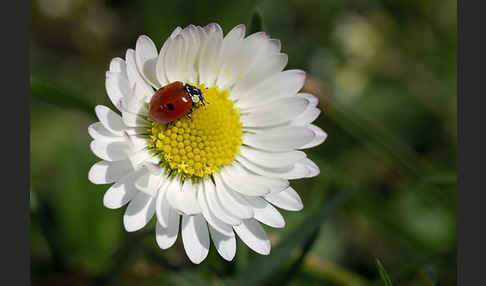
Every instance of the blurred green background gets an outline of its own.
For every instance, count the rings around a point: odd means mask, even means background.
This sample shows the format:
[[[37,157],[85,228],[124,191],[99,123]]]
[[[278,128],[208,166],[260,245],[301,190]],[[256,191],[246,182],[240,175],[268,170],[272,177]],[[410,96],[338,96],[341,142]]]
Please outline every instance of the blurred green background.
[[[456,154],[457,150],[456,101],[456,0],[388,0],[198,1],[135,1],[31,0],[30,4],[31,30],[30,52],[32,87],[30,130],[30,166],[31,174],[30,209],[31,285],[364,285],[385,285],[375,259],[380,260],[394,285],[456,285]],[[282,41],[282,50],[289,55],[288,69],[296,68],[308,71],[308,79],[304,89],[319,96],[322,113],[316,123],[328,133],[328,141],[307,153],[322,169],[319,177],[290,182],[303,198],[304,210],[296,213],[281,211],[288,222],[285,229],[266,228],[273,245],[270,257],[258,256],[239,241],[235,259],[229,263],[220,258],[212,246],[208,258],[199,266],[192,265],[186,257],[179,237],[175,246],[165,252],[157,248],[153,222],[142,231],[127,234],[122,227],[123,209],[110,210],[102,206],[103,192],[109,187],[92,185],[87,179],[88,170],[97,159],[89,150],[88,125],[95,122],[93,104],[111,105],[104,89],[105,72],[111,59],[118,56],[123,57],[127,48],[133,48],[140,33],[149,35],[160,48],[165,39],[176,26],[218,22],[226,33],[236,24],[248,22],[256,6],[263,16],[265,32]]]

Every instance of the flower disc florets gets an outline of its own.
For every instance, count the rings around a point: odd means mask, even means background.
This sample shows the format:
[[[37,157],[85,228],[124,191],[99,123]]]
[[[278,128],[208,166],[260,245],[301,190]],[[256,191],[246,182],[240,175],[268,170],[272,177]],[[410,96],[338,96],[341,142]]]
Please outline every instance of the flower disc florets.
[[[197,178],[207,177],[232,161],[239,152],[242,141],[242,127],[239,114],[232,101],[228,99],[228,90],[219,90],[216,86],[205,89],[204,85],[196,85],[202,92],[207,103],[199,108],[194,108],[190,118],[186,117],[179,118],[175,123],[167,124],[161,124],[154,122],[149,130],[150,148],[160,159],[169,171],[186,177]]]

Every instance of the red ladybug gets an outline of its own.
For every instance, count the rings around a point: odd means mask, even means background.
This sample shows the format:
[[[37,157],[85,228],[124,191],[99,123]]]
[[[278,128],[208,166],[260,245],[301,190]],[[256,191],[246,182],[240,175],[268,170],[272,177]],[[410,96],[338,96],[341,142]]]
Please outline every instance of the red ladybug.
[[[187,84],[184,85],[181,81],[176,81],[165,86],[156,91],[150,101],[149,108],[150,118],[154,121],[163,124],[170,123],[185,115],[190,119],[190,113],[192,113],[192,108],[199,108],[200,104],[204,104],[204,98],[200,89],[194,86]]]

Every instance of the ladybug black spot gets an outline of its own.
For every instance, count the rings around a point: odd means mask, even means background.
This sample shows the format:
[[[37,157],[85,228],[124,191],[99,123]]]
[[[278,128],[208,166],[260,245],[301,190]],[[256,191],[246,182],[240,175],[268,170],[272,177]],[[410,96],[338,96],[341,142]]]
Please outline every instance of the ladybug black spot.
[[[167,104],[167,108],[172,111],[175,109],[173,104],[172,103],[168,103],[170,104]]]

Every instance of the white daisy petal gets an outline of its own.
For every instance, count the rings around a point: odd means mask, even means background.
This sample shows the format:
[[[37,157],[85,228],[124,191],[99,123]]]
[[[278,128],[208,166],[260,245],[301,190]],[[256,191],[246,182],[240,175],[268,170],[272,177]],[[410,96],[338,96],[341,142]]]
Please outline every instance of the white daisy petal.
[[[268,40],[269,44],[269,48],[271,53],[280,53],[281,49],[281,41],[278,39],[270,39]]]
[[[293,165],[285,167],[277,168],[271,168],[260,166],[238,155],[237,154],[236,160],[248,169],[257,174],[271,178],[281,178],[289,180],[290,179],[295,179],[302,178],[310,176],[313,170],[309,168],[305,165],[297,163]],[[277,191],[280,190],[280,191],[287,187],[288,185],[283,188],[277,189]]]
[[[236,83],[234,89],[240,91],[256,85],[261,82],[270,77],[282,71],[287,64],[288,60],[288,56],[282,53],[271,55],[266,57],[265,60],[256,65],[253,65],[251,69],[245,74],[241,80]]]
[[[271,151],[289,151],[309,143],[316,137],[316,133],[309,128],[297,126],[284,126],[286,127],[271,128],[263,130],[260,130],[256,133],[248,133],[243,136],[243,144],[245,144],[260,149]]]
[[[250,52],[243,54],[245,43],[244,35],[245,31],[245,27],[242,24],[233,29],[224,37],[221,49],[221,53],[220,57],[221,61],[221,66],[216,84],[217,85],[222,88],[227,88],[233,85],[241,74],[245,72],[248,68],[249,62],[249,56]]]
[[[249,248],[258,253],[264,255],[269,255],[271,247],[270,242],[267,235],[265,231],[262,227],[257,221],[253,219],[248,219],[250,220],[245,220],[239,225],[233,227],[235,231],[240,238]]]
[[[253,210],[248,205],[247,201],[243,196],[238,193],[233,191],[224,184],[219,174],[214,174],[214,178],[216,183],[216,193],[224,209],[235,217],[242,219],[248,219],[253,217]]]
[[[243,169],[234,165],[232,166],[226,166],[220,170],[221,177],[223,181],[228,187],[244,195],[255,196],[259,196],[264,195],[270,192],[270,190],[267,186],[260,184],[255,184],[259,182],[257,177],[250,174]]]
[[[90,145],[90,147],[93,153],[100,158],[107,161],[117,161],[125,159],[129,156],[132,151],[132,148],[129,142],[123,141],[109,141],[93,140]]]
[[[126,75],[120,72],[116,72],[108,71],[106,73],[105,88],[109,98],[115,107],[119,108],[119,104],[120,100],[126,96],[129,96],[131,91],[128,80],[126,77]]]
[[[103,205],[108,208],[112,209],[116,209],[121,207],[127,203],[138,193],[138,189],[134,186],[133,182],[136,178],[140,176],[141,172],[132,172],[121,179],[109,188],[105,193],[103,199]]]
[[[242,91],[250,89],[255,82],[256,78],[252,78],[252,74],[263,71],[267,68],[273,69],[265,64],[272,62],[266,59],[278,57],[280,47],[277,45],[269,37],[265,32],[258,32],[248,36],[242,44],[237,56],[240,61],[237,67],[239,72],[238,77],[236,82],[231,82],[231,84],[235,83],[234,87],[231,89],[232,93],[237,94]],[[265,71],[262,75],[266,77],[278,70]],[[286,63],[286,59],[282,62],[282,70]],[[257,81],[264,80],[264,78],[262,78]]]
[[[139,191],[143,192],[151,196],[155,196],[159,188],[163,182],[164,178],[161,174],[155,175],[149,171],[147,169],[147,171],[144,175],[139,177],[134,183],[136,187]]]
[[[121,103],[123,108],[119,111],[127,111],[145,117],[149,115],[148,107],[148,103],[154,94],[154,90],[148,85],[140,79],[140,80],[135,83],[132,87],[132,91],[129,96],[124,97]]]
[[[142,117],[142,113],[134,113],[123,109],[123,103],[121,107],[122,112],[122,116],[123,122],[125,125],[134,127],[141,126],[146,126],[150,125],[150,123]]]
[[[184,44],[185,50],[183,57],[183,63],[184,64],[180,65],[182,76],[178,79],[184,82],[195,82],[197,79],[197,74],[195,68],[196,60],[198,55],[199,49],[199,40],[196,27],[194,25],[190,25],[180,32],[184,40]]]
[[[89,172],[88,177],[91,182],[95,184],[107,184],[112,183],[117,181],[121,178],[129,173],[134,171],[132,165],[129,160],[125,160],[121,161],[112,162],[106,161],[100,161],[96,163],[90,168]]]
[[[233,225],[241,224],[241,220],[234,216],[223,208],[216,194],[216,190],[215,185],[211,182],[205,184],[206,188],[204,189],[204,193],[209,206],[216,217],[217,217],[222,221],[228,224]]]
[[[301,151],[277,152],[269,152],[261,150],[256,149],[248,146],[241,146],[240,148],[241,156],[256,164],[266,167],[273,168],[279,168],[286,167],[292,165],[296,162],[306,158],[306,154]]]
[[[236,26],[231,30],[230,30],[224,38],[225,41],[234,41],[235,39],[242,40],[245,36],[246,27],[244,24],[240,24]]]
[[[144,227],[152,218],[155,212],[155,198],[140,191],[130,202],[127,208],[123,217],[123,221],[125,229],[129,232],[137,231]]]
[[[124,60],[119,57],[116,57],[112,59],[109,66],[109,70],[112,72],[116,72],[121,73],[124,75],[126,74],[126,65]]]
[[[215,34],[222,38],[223,34],[222,30],[219,24],[215,23],[210,23],[202,28],[210,35]]]
[[[105,141],[114,141],[122,139],[122,137],[118,135],[116,135],[104,127],[102,123],[101,122],[97,122],[92,124],[88,127],[88,132],[91,137],[96,140]]]
[[[171,44],[173,40],[180,32],[182,30],[181,27],[176,27],[170,36],[164,43],[160,51],[156,64],[156,75],[159,82],[161,86],[166,86],[169,82],[166,75],[165,66],[165,60],[167,49]]]
[[[196,74],[198,71],[198,67],[199,63],[200,53],[208,38],[208,35],[206,31],[202,27],[198,26],[196,26],[194,33],[198,35],[197,36],[199,44],[199,51],[198,55],[196,59],[197,66],[195,68]]]
[[[307,125],[311,123],[320,115],[321,111],[320,109],[316,107],[318,103],[318,98],[310,94],[306,93],[300,93],[297,95],[305,98],[309,101],[309,105],[307,106],[306,110],[302,112],[299,116],[295,117],[290,123],[290,125],[299,126],[303,126]]]
[[[153,93],[153,88],[148,84],[140,73],[137,67],[135,51],[132,49],[128,49],[126,53],[127,73],[128,80],[130,85],[130,88],[134,89],[134,86],[139,86],[140,89],[147,92]]]
[[[269,194],[264,197],[267,201],[280,208],[291,211],[298,211],[303,208],[303,204],[301,199],[297,193],[293,188],[289,187],[287,189],[281,192]]]
[[[264,59],[265,58],[269,55],[278,54],[281,52],[281,44],[280,40],[272,38],[271,39],[269,35],[266,35],[266,45],[265,49],[262,53],[261,52],[260,59]],[[251,36],[250,34],[249,38]]]
[[[177,26],[173,31],[170,36],[170,38],[175,38],[175,36],[177,36],[182,30],[183,29],[179,26]]]
[[[168,215],[168,226],[164,228],[160,223],[156,223],[156,241],[158,245],[161,249],[167,249],[171,247],[175,242],[177,238],[179,230],[180,215],[176,213],[173,209],[169,208]]]
[[[144,164],[144,162],[149,161],[154,158],[153,157],[152,154],[147,150],[140,150],[131,154],[128,159],[133,167],[135,170]]]
[[[313,121],[317,119],[321,112],[321,110],[315,107],[311,107],[311,108],[306,109],[302,114],[292,120],[290,124],[292,125],[299,126],[304,126],[309,124],[313,122]]]
[[[277,100],[263,105],[257,106],[247,110],[242,110],[241,120],[246,127],[257,127],[274,126],[289,121],[302,113],[306,108],[309,102],[306,98],[294,96],[296,97],[291,97]]]
[[[158,55],[156,47],[152,40],[148,36],[142,35],[137,39],[135,52],[135,56],[138,69],[141,74],[146,81],[150,83],[154,88],[161,88],[160,84],[157,80],[155,67]]]
[[[146,136],[145,135],[141,135],[135,134],[131,135],[126,132],[124,134],[125,139],[126,137],[126,142],[128,142],[132,152],[136,152],[145,148],[148,146],[148,141]]]
[[[309,107],[316,107],[319,101],[318,97],[315,96],[311,94],[303,92],[299,93],[297,95],[305,98],[310,102]]]
[[[285,225],[285,220],[276,208],[263,199],[259,197],[248,197],[247,199],[249,203],[254,209],[254,218],[262,223],[275,228],[283,228]]]
[[[183,79],[183,72],[184,66],[183,68],[185,57],[185,49],[186,49],[184,41],[184,37],[179,33],[170,43],[168,46],[165,57],[164,66],[166,73],[167,78],[169,82],[179,81]]]
[[[152,175],[161,176],[162,176],[164,181],[168,181],[168,179],[165,175],[164,172],[165,168],[159,165],[158,160],[154,160],[158,162],[156,163],[157,162],[147,161],[143,162],[143,166],[148,169],[148,170]]]
[[[202,211],[202,213],[207,222],[219,232],[227,236],[234,236],[234,234],[231,226],[230,225],[223,222],[214,215],[208,205],[206,197],[203,192],[199,191],[197,199]],[[204,189],[206,189],[206,184],[208,184],[207,180],[205,180],[204,185]]]
[[[135,127],[149,126],[150,124],[146,119],[149,114],[148,110],[148,106],[145,101],[147,97],[152,95],[147,91],[142,91],[142,85],[135,85],[133,95],[129,97],[126,97],[120,101],[120,110],[122,113],[122,120],[126,126]]]
[[[167,187],[169,182],[168,180],[163,182],[161,187],[160,188],[156,198],[155,207],[155,211],[158,222],[163,228],[167,228],[169,225],[169,214],[172,209],[168,201],[166,196],[167,192]]]
[[[251,86],[245,89],[236,90],[232,90],[230,97],[238,100],[234,106],[244,109],[260,105],[282,98],[293,96],[303,87],[306,75],[302,70],[287,70],[282,72],[277,73],[258,84],[254,86]],[[313,103],[310,99],[304,96],[303,97]]]
[[[197,185],[193,184],[190,180],[186,180],[183,185],[180,194],[181,194],[181,198],[184,203],[184,208],[179,208],[184,214],[191,215],[201,213],[201,210],[197,201],[197,193],[198,189]]]
[[[168,38],[164,43],[160,51],[156,64],[156,73],[157,79],[160,84],[162,87],[168,84],[169,84],[169,82],[166,75],[165,66],[165,55],[167,51],[167,47],[169,46],[172,41],[172,38]]]
[[[102,105],[97,105],[95,108],[95,112],[98,118],[105,128],[107,129],[114,134],[119,135],[123,135],[123,132],[126,127],[123,122],[120,116],[107,107]]]
[[[190,180],[186,180],[182,185],[178,178],[172,179],[167,188],[167,197],[168,201],[173,208],[177,211],[184,215],[193,215],[197,214],[201,212],[197,199],[197,193],[196,188]]]
[[[314,133],[314,137],[313,140],[304,145],[299,147],[299,149],[304,149],[311,148],[323,143],[326,139],[327,137],[327,133],[323,131],[320,127],[319,127],[315,125],[311,124],[306,127],[309,129]]]
[[[268,185],[270,189],[270,193],[280,192],[281,191],[285,189],[289,186],[289,179],[285,178],[275,177],[276,178],[268,177],[264,177],[262,175],[262,178],[264,178],[265,182],[264,183]]]
[[[185,251],[191,261],[196,264],[201,263],[205,259],[208,254],[210,245],[209,234],[206,222],[202,215],[190,216],[184,215],[182,219],[181,231],[182,239]]]
[[[238,163],[233,163],[233,167],[235,168],[236,172],[235,175],[239,177],[247,177],[252,183],[253,187],[258,188],[265,188],[267,193],[272,192],[281,191],[288,187],[290,183],[286,179],[282,179],[277,177],[262,176],[255,172],[251,171],[251,169],[247,168],[242,164]],[[240,157],[237,155],[236,160]]]
[[[226,236],[222,234],[216,230],[210,225],[208,225],[209,231],[215,247],[222,258],[228,261],[231,261],[234,257],[236,253],[236,239],[234,235],[232,236]]]
[[[301,165],[307,169],[308,171],[308,173],[306,177],[314,177],[320,174],[320,170],[319,168],[314,162],[307,158],[296,163],[296,165]]]
[[[221,63],[220,56],[219,58],[223,39],[222,38],[222,34],[215,32],[208,33],[209,28],[205,28],[205,34],[206,39],[200,49],[198,70],[199,74],[199,81],[207,86],[212,86],[216,81],[219,71]]]

